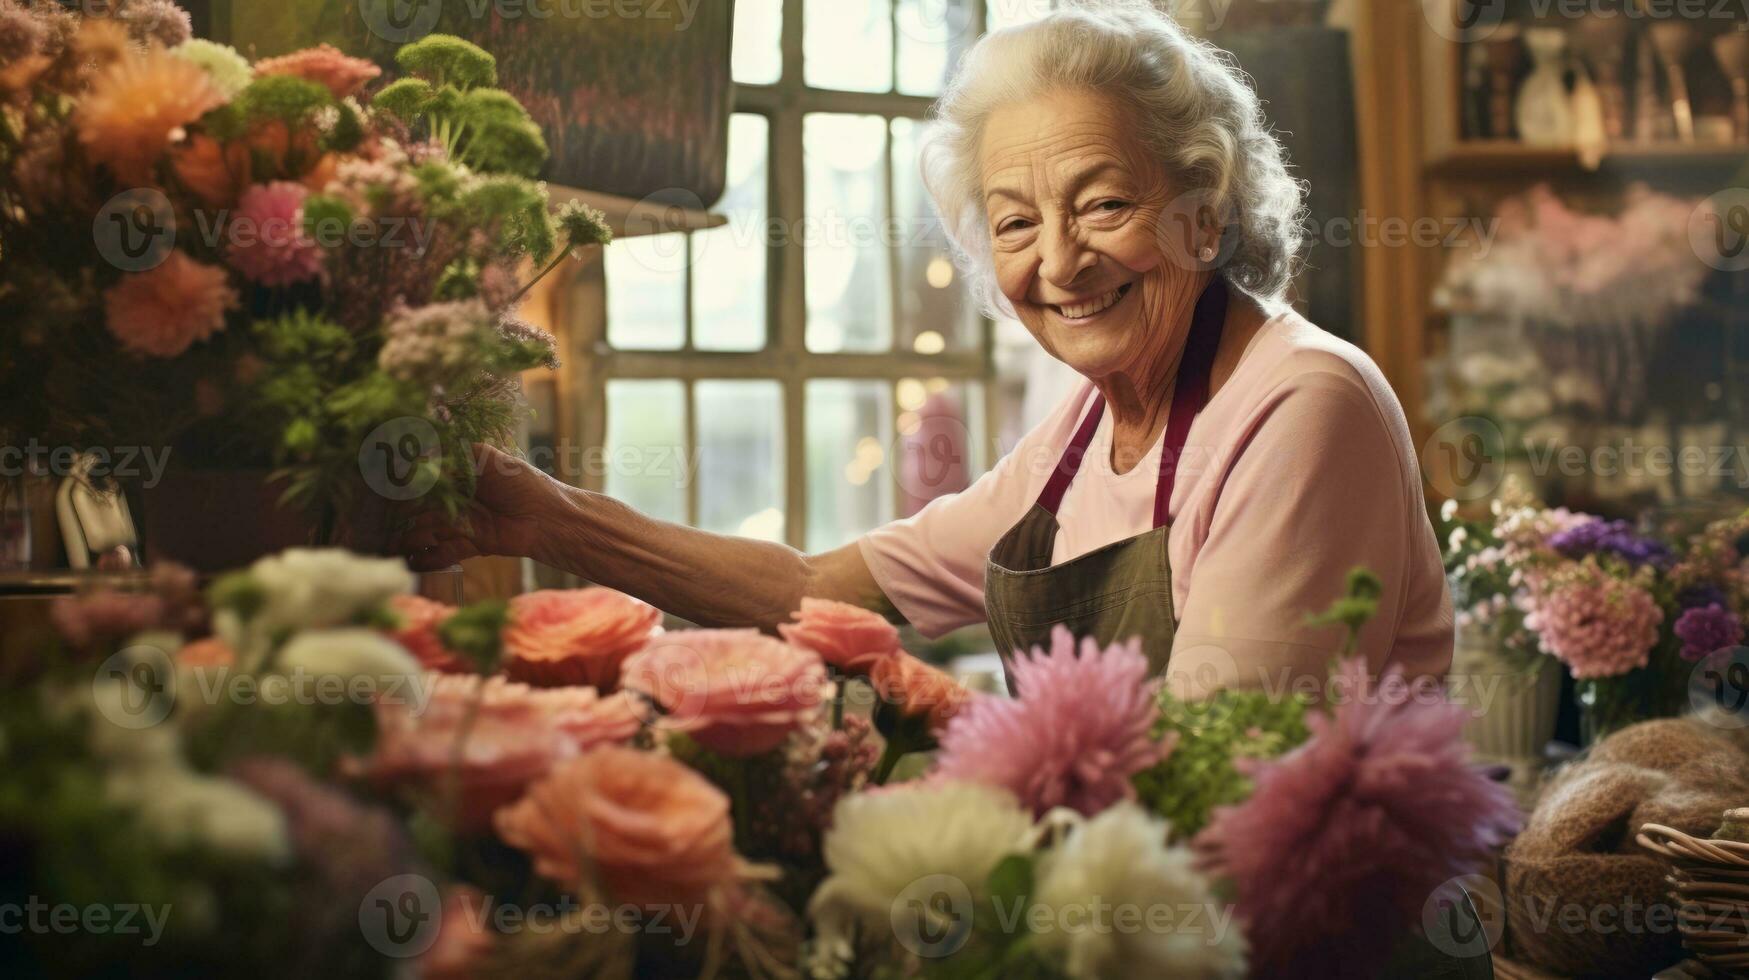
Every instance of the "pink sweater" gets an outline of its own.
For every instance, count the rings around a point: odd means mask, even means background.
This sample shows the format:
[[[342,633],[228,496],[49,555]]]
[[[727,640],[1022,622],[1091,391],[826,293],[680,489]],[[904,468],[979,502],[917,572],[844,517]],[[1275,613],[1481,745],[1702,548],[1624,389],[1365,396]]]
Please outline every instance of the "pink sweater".
[[[1168,675],[1176,690],[1193,693],[1217,686],[1282,688],[1321,676],[1343,635],[1336,629],[1307,629],[1302,621],[1338,597],[1349,569],[1362,564],[1377,573],[1385,584],[1378,615],[1362,633],[1361,649],[1374,669],[1393,662],[1412,675],[1442,675],[1450,665],[1453,643],[1452,607],[1404,412],[1381,373],[1364,352],[1290,312],[1275,316],[1256,334],[1233,373],[1192,426],[1170,507],[1169,558],[1179,625]],[[935,500],[913,517],[878,528],[860,540],[861,551],[889,600],[928,637],[985,620],[983,578],[988,553],[999,537],[1031,507],[1092,400],[1093,387],[1083,384],[990,471],[964,492]],[[1059,563],[1150,529],[1161,445],[1122,476],[1111,467],[1111,416],[1106,413],[1061,508],[1053,561]]]

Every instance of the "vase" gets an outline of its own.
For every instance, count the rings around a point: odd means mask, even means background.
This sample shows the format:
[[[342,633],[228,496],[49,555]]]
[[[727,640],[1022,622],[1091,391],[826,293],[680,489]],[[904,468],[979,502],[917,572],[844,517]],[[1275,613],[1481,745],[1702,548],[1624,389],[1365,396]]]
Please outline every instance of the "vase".
[[[1567,145],[1573,142],[1575,133],[1574,116],[1563,77],[1563,67],[1566,51],[1566,36],[1560,29],[1538,28],[1525,31],[1524,42],[1533,59],[1534,67],[1522,85],[1515,106],[1515,120],[1520,139],[1530,145]]]
[[[1589,746],[1618,730],[1641,721],[1682,715],[1688,707],[1687,680],[1690,673],[1674,655],[1661,649],[1653,653],[1650,664],[1615,677],[1575,679],[1575,695],[1580,711],[1580,736],[1583,746]]]
[[[148,564],[169,560],[208,574],[243,568],[261,557],[294,547],[340,545],[365,554],[386,554],[389,542],[388,501],[360,485],[351,496],[352,504],[327,527],[306,509],[282,503],[286,484],[264,468],[210,469],[170,465],[155,484],[140,488],[142,519],[139,530]]]
[[[1466,627],[1459,629],[1451,674],[1467,688],[1454,691],[1454,699],[1466,702],[1473,712],[1463,732],[1480,761],[1508,767],[1513,787],[1523,790],[1533,785],[1543,763],[1544,750],[1554,734],[1560,704],[1561,674],[1558,664],[1550,657],[1539,655],[1529,664],[1508,654],[1496,628]]]

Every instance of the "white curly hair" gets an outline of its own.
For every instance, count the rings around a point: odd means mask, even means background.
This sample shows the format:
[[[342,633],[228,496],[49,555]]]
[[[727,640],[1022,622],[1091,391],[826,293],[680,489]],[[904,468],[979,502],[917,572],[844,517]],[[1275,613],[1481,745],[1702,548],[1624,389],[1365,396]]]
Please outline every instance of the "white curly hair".
[[[979,166],[979,149],[985,122],[996,108],[1065,87],[1091,89],[1116,98],[1134,113],[1136,138],[1161,165],[1182,200],[1189,194],[1225,223],[1219,261],[1228,281],[1267,302],[1281,299],[1296,272],[1303,240],[1304,186],[1289,174],[1284,150],[1267,123],[1249,80],[1228,54],[1184,31],[1173,19],[1144,0],[1077,0],[1039,20],[987,34],[966,54],[935,110],[933,130],[920,158],[924,181],[976,298],[993,314],[1012,314],[995,284]]]

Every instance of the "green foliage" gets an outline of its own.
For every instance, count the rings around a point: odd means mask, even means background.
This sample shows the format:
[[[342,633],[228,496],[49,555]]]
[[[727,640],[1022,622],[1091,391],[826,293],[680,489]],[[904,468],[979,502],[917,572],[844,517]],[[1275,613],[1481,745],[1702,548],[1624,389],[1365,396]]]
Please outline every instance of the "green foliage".
[[[367,755],[377,735],[374,715],[369,704],[343,699],[334,703],[267,703],[223,703],[213,716],[189,727],[184,742],[187,758],[202,770],[219,770],[226,761],[253,756],[268,756],[289,759],[317,778],[326,779],[335,776],[338,762],[345,757]],[[260,681],[253,677],[245,679],[231,671],[210,670],[209,684],[239,684],[238,691],[259,691]]]
[[[467,224],[484,229],[491,237],[494,252],[510,256],[526,255],[538,262],[550,256],[556,246],[557,226],[548,211],[545,191],[539,183],[520,177],[494,174],[468,183],[455,200],[459,215]]]
[[[560,207],[556,217],[568,249],[609,244],[612,240],[612,233],[602,212],[578,201],[568,201]]]
[[[496,671],[501,654],[501,635],[508,622],[508,604],[501,600],[491,600],[462,608],[438,626],[438,635],[446,647],[463,655],[484,674]]]
[[[231,105],[244,123],[276,120],[291,126],[299,126],[318,111],[336,105],[332,94],[325,86],[289,75],[265,75],[256,77]]]
[[[1347,628],[1348,636],[1343,651],[1345,657],[1357,648],[1360,631],[1377,613],[1378,601],[1383,591],[1382,583],[1375,573],[1363,567],[1356,567],[1348,573],[1345,594],[1322,613],[1308,616],[1305,625],[1312,628],[1338,626]]]
[[[396,54],[397,65],[406,73],[431,82],[436,86],[448,85],[464,91],[475,87],[496,85],[497,65],[494,56],[464,39],[449,34],[431,34],[417,42],[402,47]]]
[[[1208,700],[1185,701],[1163,690],[1159,700],[1161,718],[1155,733],[1162,738],[1177,732],[1177,743],[1168,759],[1136,775],[1133,780],[1141,802],[1168,820],[1176,839],[1187,839],[1205,827],[1214,807],[1242,802],[1251,792],[1251,780],[1240,772],[1237,759],[1275,759],[1303,743],[1310,736],[1305,724],[1311,701],[1301,694],[1280,698],[1259,690],[1221,690]]]
[[[477,89],[464,94],[451,120],[454,131],[451,141],[452,151],[458,159],[479,171],[517,174],[531,177],[537,174],[549,156],[549,149],[539,126],[517,100],[506,92],[494,89]]]
[[[226,574],[217,579],[208,587],[207,600],[209,607],[215,612],[223,610],[233,612],[247,622],[265,605],[266,593],[259,581],[250,573],[243,571]]]

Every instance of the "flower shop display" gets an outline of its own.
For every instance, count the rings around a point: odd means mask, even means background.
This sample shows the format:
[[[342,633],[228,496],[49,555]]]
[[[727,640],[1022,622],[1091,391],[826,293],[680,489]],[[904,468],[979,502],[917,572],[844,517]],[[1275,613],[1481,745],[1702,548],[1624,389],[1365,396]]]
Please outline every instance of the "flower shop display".
[[[1688,709],[1691,677],[1702,662],[1729,657],[1732,649],[1746,642],[1744,624],[1749,615],[1749,512],[1711,524],[1685,541],[1666,541],[1627,522],[1543,507],[1522,485],[1510,479],[1483,522],[1458,519],[1456,502],[1447,503],[1442,514],[1448,546],[1447,559],[1460,630],[1485,629],[1497,640],[1504,655],[1534,671],[1545,653],[1561,663],[1574,677],[1590,740],[1638,720],[1674,715]]]
[[[170,447],[170,469],[146,499],[147,548],[218,569],[237,559],[206,561],[219,539],[274,541],[273,517],[250,506],[282,496],[310,516],[302,536],[380,548],[387,504],[417,498],[457,510],[471,491],[470,445],[509,438],[521,417],[519,372],[556,363],[552,338],[516,317],[516,303],[531,283],[574,250],[607,241],[601,216],[573,204],[552,215],[544,186],[532,179],[548,156],[539,127],[498,81],[493,56],[455,37],[435,35],[398,49],[401,79],[383,87],[378,66],[324,45],[252,64],[226,46],[189,38],[187,15],[165,0],[120,0],[82,18],[60,5],[2,2],[0,15],[0,290],[0,432],[7,441],[116,453],[127,447]],[[250,533],[219,533],[214,524],[232,514]],[[177,530],[209,538],[180,548],[166,536]]]
[[[7,969],[137,973],[386,974],[408,965],[423,976],[1061,977],[1346,975],[1380,963],[1415,932],[1427,902],[1446,879],[1480,870],[1517,825],[1511,795],[1468,764],[1458,732],[1466,713],[1432,687],[1342,661],[1321,701],[1232,690],[1204,703],[1178,700],[1160,687],[1133,643],[1100,648],[1063,632],[1016,662],[1018,697],[972,693],[900,648],[897,632],[869,611],[809,599],[782,631],[656,629],[646,605],[600,589],[539,593],[457,609],[414,597],[404,565],[336,550],[290,550],[218,579],[202,594],[187,571],[163,566],[137,592],[89,592],[57,600],[58,654],[10,666],[0,689],[0,852],[0,897],[135,904],[162,916],[150,946],[118,934],[93,943],[45,932],[0,955]],[[1359,573],[1330,615],[1356,629],[1371,615],[1377,580]]]

